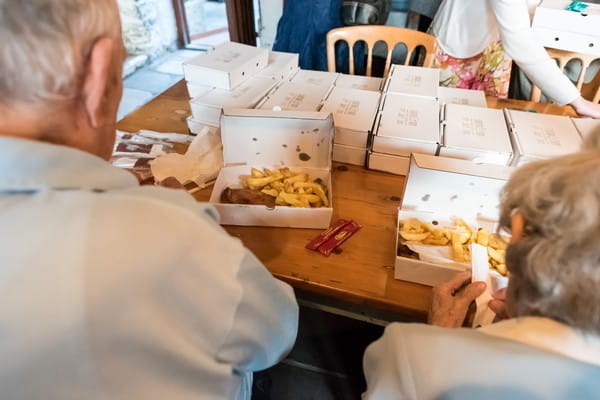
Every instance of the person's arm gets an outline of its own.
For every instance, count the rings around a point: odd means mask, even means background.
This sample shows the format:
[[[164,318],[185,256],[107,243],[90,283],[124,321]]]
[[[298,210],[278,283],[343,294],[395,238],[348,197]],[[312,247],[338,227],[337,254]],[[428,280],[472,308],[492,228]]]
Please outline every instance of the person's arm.
[[[272,366],[286,356],[293,346],[296,338],[298,323],[298,308],[292,288],[288,285],[274,278],[253,254],[247,252],[243,260],[236,277],[242,288],[243,292],[232,322],[232,326],[216,354],[218,360],[231,364],[239,372],[249,372],[262,370]]]
[[[553,59],[549,57],[545,49],[535,36],[532,29],[526,0],[489,0],[491,4],[497,21],[501,38],[505,51],[518,65],[532,82],[537,86],[551,99],[560,105],[571,104],[579,115],[600,118],[600,106],[583,99],[574,84],[560,70]]]

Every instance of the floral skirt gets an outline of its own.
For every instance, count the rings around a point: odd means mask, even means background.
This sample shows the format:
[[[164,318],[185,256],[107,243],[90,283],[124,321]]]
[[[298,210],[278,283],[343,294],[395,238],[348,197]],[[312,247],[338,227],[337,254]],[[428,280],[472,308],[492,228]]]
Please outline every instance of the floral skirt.
[[[470,58],[462,59],[455,58],[447,54],[438,46],[434,58],[433,67],[441,69],[440,82],[440,86],[452,87],[485,91],[486,95],[502,98],[506,98],[508,95],[512,62],[507,56],[501,43],[499,42],[492,42],[483,52]]]

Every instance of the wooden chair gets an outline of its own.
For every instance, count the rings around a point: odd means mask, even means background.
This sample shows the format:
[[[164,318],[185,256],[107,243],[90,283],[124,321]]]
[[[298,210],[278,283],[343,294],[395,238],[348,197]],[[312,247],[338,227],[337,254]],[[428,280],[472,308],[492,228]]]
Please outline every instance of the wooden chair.
[[[423,66],[428,67],[432,66],[435,53],[436,41],[434,36],[414,30],[390,26],[372,25],[364,25],[362,26],[344,27],[331,30],[327,35],[327,49],[328,69],[331,73],[336,71],[335,54],[335,45],[340,40],[346,41],[350,50],[349,53],[349,73],[354,76],[354,55],[352,50],[355,44],[360,41],[364,41],[368,49],[367,60],[366,76],[372,76],[372,69],[373,49],[376,43],[380,41],[385,42],[387,46],[387,54],[383,76],[387,75],[390,68],[392,56],[392,52],[397,44],[404,43],[407,49],[407,54],[404,65],[408,64],[415,49],[422,46],[426,51]]]
[[[581,92],[584,84],[584,79],[587,69],[594,60],[600,59],[600,57],[596,56],[560,50],[547,48],[547,52],[551,58],[557,61],[559,68],[563,71],[568,62],[572,60],[579,60],[581,63],[581,71],[576,84],[577,89]],[[600,102],[600,78],[599,80],[600,73],[597,73],[591,83],[595,85],[598,84],[592,89],[588,88],[589,98],[596,103]],[[541,90],[536,86],[532,86],[532,89],[530,99],[532,101],[539,102],[541,97]]]

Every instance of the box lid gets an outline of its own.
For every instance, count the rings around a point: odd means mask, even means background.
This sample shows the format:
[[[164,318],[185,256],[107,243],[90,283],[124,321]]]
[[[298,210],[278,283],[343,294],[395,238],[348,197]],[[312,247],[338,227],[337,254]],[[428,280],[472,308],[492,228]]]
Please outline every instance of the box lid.
[[[259,73],[260,76],[275,76],[283,72],[281,70],[288,69],[291,71],[298,68],[299,55],[296,53],[291,53],[271,51],[269,54],[269,61],[267,66],[262,70]]]
[[[377,135],[382,136],[405,138],[411,140],[432,143],[439,143],[440,139],[439,130],[439,108],[437,100],[428,98],[423,98],[394,94],[386,94],[380,120]]]
[[[249,107],[253,106],[265,96],[270,90],[276,86],[276,82],[267,77],[254,76],[231,91],[218,88],[214,88],[203,95],[199,97],[195,97],[191,102],[195,104],[200,104],[218,107],[228,107],[232,108],[243,107]]]
[[[339,74],[339,75],[335,83],[336,87],[352,88],[353,89],[367,90],[379,92],[380,91],[383,80],[382,78],[355,75]]]
[[[294,76],[291,81],[292,82],[299,85],[308,85],[321,87],[328,88],[332,86],[337,79],[339,74],[337,73],[322,71],[305,70],[301,69]]]
[[[443,143],[445,147],[468,150],[475,150],[493,153],[512,154],[512,149],[508,129],[502,110],[455,104],[446,104],[444,108],[442,126],[443,124]]]
[[[412,153],[402,201],[402,210],[426,212],[438,214],[461,216],[467,220],[486,219],[494,222],[498,218],[499,196],[502,188],[515,168],[507,167],[475,164],[470,161]]]
[[[429,68],[398,65],[393,65],[390,72],[387,85],[387,92],[392,93],[397,93],[422,96],[435,98],[438,94],[438,89],[440,78],[440,70],[436,68]]]
[[[223,147],[223,156],[225,165],[238,164],[244,164],[252,166],[278,165],[307,167],[312,168],[331,168],[332,144],[334,132],[332,114],[320,112],[301,112],[242,109],[225,109],[221,121],[221,135]]]
[[[357,131],[366,132],[371,131],[374,123],[379,105],[380,93],[377,92],[339,87],[335,87],[331,92],[321,110],[322,111],[333,113],[334,125],[338,127]]]
[[[308,85],[304,85],[287,82],[278,87],[260,107],[264,109],[280,108],[281,110],[298,111],[318,111],[323,100],[329,90],[329,87]]]
[[[227,42],[218,46],[213,50],[201,54],[185,63],[186,66],[193,67],[230,72],[241,66],[249,60],[255,57],[259,57],[268,51],[268,50],[255,47],[234,42]]]
[[[441,104],[455,104],[468,105],[487,108],[487,103],[484,91],[445,87],[440,86],[438,89],[438,99]]]
[[[535,113],[512,110],[506,110],[507,120],[519,152],[522,156],[538,158],[548,158],[576,152],[580,149],[582,140],[577,130],[569,117]]]

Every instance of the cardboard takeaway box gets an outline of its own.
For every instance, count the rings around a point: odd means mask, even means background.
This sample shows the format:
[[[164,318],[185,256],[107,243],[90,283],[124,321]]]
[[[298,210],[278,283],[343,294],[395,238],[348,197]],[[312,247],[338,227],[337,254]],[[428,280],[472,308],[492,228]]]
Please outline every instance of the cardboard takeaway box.
[[[210,200],[220,213],[222,224],[230,225],[262,226],[324,229],[330,225],[332,214],[332,198],[331,161],[333,130],[333,120],[330,113],[310,112],[277,112],[265,110],[232,109],[224,111],[221,127],[224,164],[216,180]],[[221,194],[226,187],[241,188],[241,176],[249,175],[252,167],[275,169],[288,166],[292,172],[306,172],[312,180],[320,178],[328,187],[329,207],[315,208],[299,208],[280,206],[271,209],[261,205],[224,204],[220,202]]]
[[[348,88],[380,92],[383,81],[383,78],[363,76],[354,75],[340,74],[335,82],[336,87]]]
[[[588,118],[571,118],[572,121],[581,136],[584,140],[593,133],[597,132],[596,134],[600,136],[600,120],[596,119]]]
[[[441,106],[448,104],[459,104],[487,108],[487,103],[484,91],[445,87],[440,86],[438,89],[438,99]]]
[[[366,162],[367,148],[359,148],[351,146],[347,146],[339,144],[334,143],[333,148],[333,152],[332,157],[333,161],[349,164],[360,166],[364,166]]]
[[[189,96],[192,98],[200,97],[206,94],[214,89],[214,86],[198,84],[199,83],[186,82],[186,84]]]
[[[381,95],[377,92],[363,90],[335,87],[330,93],[321,110],[325,112],[332,112],[335,129],[334,143],[359,148],[366,149],[369,135],[372,131],[379,106]]]
[[[433,98],[437,98],[438,94],[438,89],[440,77],[440,70],[436,68],[428,68],[411,66],[395,65],[393,64],[385,84],[385,92],[390,93],[401,94]]]
[[[319,111],[331,87],[319,86],[305,85],[288,82],[285,82],[281,85],[258,105],[257,108],[261,109],[281,111]]]
[[[189,133],[192,135],[198,135],[204,132],[204,128],[208,128],[208,133],[220,135],[220,128],[210,125],[194,120],[193,116],[189,116],[186,120],[188,127]]]
[[[296,84],[301,85],[315,86],[328,89],[332,87],[336,81],[338,77],[338,73],[329,72],[325,71],[321,71],[305,70],[301,69],[292,77],[291,82]]]
[[[267,66],[268,62],[269,54],[268,50],[254,47],[233,42],[228,42],[218,46],[213,50],[204,53],[183,64],[184,76],[187,81],[203,85],[209,82],[212,86],[223,89],[230,90],[236,87],[255,75],[261,70]]]
[[[565,9],[573,2],[569,0],[545,0],[536,9],[532,25],[534,33],[544,47],[560,49],[575,52],[600,56],[600,16],[600,4],[584,3],[588,6],[581,12],[570,11]]]
[[[288,53],[271,51],[269,54],[269,62],[266,68],[258,72],[258,76],[263,76],[278,80],[288,80],[292,78],[295,73],[299,70],[299,54],[295,53]]]
[[[403,219],[416,218],[430,223],[436,221],[439,226],[453,226],[452,221],[456,218],[462,218],[474,228],[484,228],[491,232],[495,231],[497,226],[499,193],[512,172],[514,168],[489,165],[478,165],[469,161],[418,154],[413,154],[410,159],[410,164],[403,195],[402,205],[398,214],[398,230]],[[433,286],[449,279],[459,272],[469,267],[464,264],[460,264],[450,260],[446,263],[436,263],[409,258],[398,255],[399,241],[397,232],[395,269],[394,278]]]
[[[441,124],[442,138],[439,155],[447,157],[468,160],[481,164],[510,165],[513,153],[509,134],[502,110],[454,104],[447,104],[442,109],[442,120]]]
[[[570,118],[561,116],[533,113],[505,109],[504,113],[507,121],[515,154],[512,165],[519,166],[531,161],[549,158],[576,152],[581,148],[582,139]]]
[[[398,175],[406,175],[408,171],[410,161],[410,157],[397,156],[370,151],[367,155],[366,165],[368,169],[386,172]]]
[[[221,114],[224,108],[252,108],[258,104],[269,92],[275,88],[277,82],[267,77],[257,77],[252,78],[236,88],[232,91],[216,88],[199,97],[193,98],[190,103],[193,119],[199,122],[214,126],[219,126]]]
[[[436,155],[440,141],[439,122],[439,106],[437,100],[429,98],[390,94],[386,94],[382,102],[383,106],[377,119],[372,149],[375,152],[405,157],[409,157],[412,152]]]

